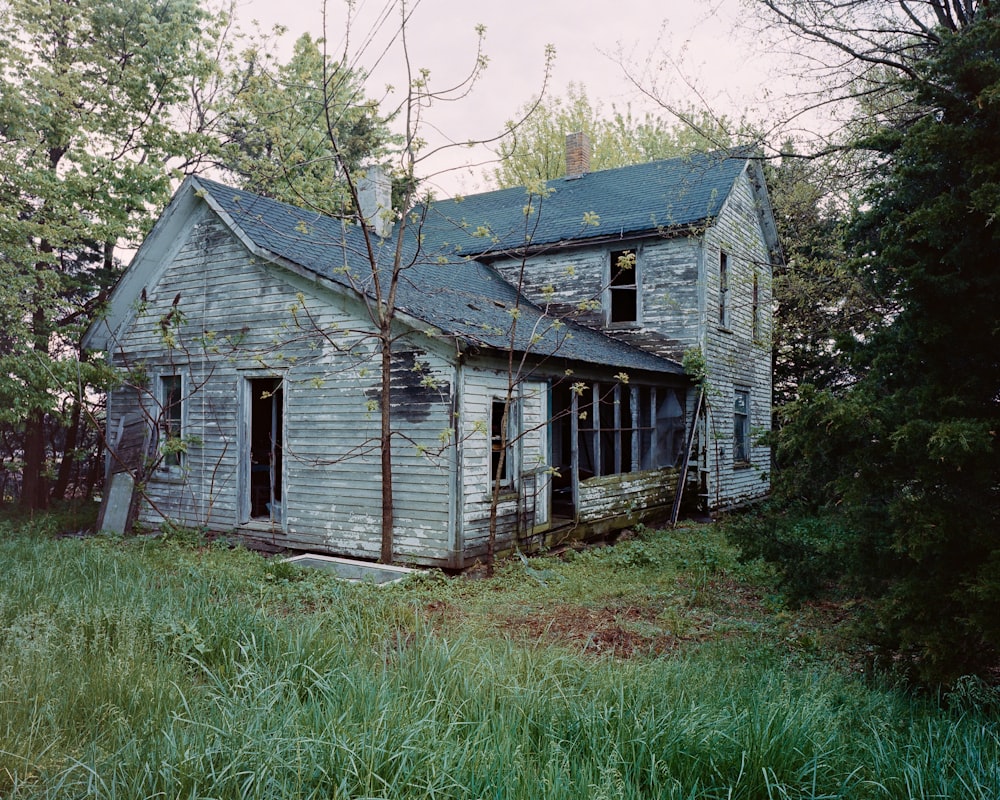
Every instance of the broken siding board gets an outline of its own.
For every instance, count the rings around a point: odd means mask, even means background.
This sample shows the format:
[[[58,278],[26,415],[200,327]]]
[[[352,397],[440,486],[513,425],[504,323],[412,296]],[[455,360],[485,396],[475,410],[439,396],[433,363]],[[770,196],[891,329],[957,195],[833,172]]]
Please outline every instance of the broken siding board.
[[[677,470],[673,468],[662,469],[593,478],[580,482],[580,496],[578,516],[580,522],[589,523],[618,517],[639,519],[647,513],[669,508],[675,494]]]

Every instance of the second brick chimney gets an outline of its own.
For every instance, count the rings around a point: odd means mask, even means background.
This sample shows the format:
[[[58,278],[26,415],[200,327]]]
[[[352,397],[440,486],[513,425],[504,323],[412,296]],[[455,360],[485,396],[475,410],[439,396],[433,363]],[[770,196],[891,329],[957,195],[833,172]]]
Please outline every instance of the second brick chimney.
[[[591,146],[587,133],[577,132],[566,135],[566,177],[578,177],[590,171]]]

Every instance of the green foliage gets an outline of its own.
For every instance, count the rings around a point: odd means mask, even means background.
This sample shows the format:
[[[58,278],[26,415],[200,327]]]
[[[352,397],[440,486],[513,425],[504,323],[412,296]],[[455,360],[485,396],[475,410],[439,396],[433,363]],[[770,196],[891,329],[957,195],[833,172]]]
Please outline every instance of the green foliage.
[[[740,134],[734,134],[735,125],[727,118],[717,118],[705,111],[691,108],[683,110],[686,121],[667,124],[662,118],[649,114],[637,119],[627,106],[624,110],[613,107],[609,114],[598,104],[592,104],[583,86],[570,84],[565,98],[542,99],[527,103],[518,114],[518,119],[528,113],[526,121],[519,125],[514,134],[500,144],[500,163],[490,176],[498,187],[528,186],[566,175],[565,138],[567,134],[581,132],[586,133],[591,144],[591,170],[596,171],[688,154],[694,151],[714,150],[735,145]]]
[[[413,612],[432,598],[459,605],[464,591],[507,601],[506,578],[476,582],[439,576],[393,587],[341,584],[322,571],[289,571],[248,551],[181,547],[169,539],[53,540],[11,531],[0,540],[0,676],[0,793],[11,800],[76,797],[349,798],[647,798],[854,798],[933,796],[987,800],[1000,782],[1000,730],[975,704],[995,694],[979,681],[957,685],[944,710],[884,687],[871,687],[813,661],[802,669],[770,648],[733,639],[657,659],[586,659],[562,648],[518,644],[507,636],[480,635],[456,619],[437,629]],[[632,571],[677,566],[671,550],[722,558],[726,548],[709,527],[643,537],[557,568],[563,575],[580,568],[607,586]]]
[[[296,42],[288,63],[275,63],[273,56],[260,49],[247,50],[229,76],[231,101],[225,115],[226,142],[222,155],[223,167],[235,174],[243,188],[299,206],[315,209],[328,214],[350,212],[352,206],[344,168],[356,173],[364,162],[376,159],[390,138],[385,120],[380,117],[376,103],[363,97],[363,74],[327,56],[325,42],[304,34]]]
[[[699,346],[694,346],[685,350],[682,359],[682,364],[686,375],[696,384],[704,384],[707,378],[708,372],[708,366],[703,352]]]
[[[773,269],[772,286],[775,303],[772,335],[774,404],[780,407],[798,398],[801,386],[808,385],[819,390],[840,388],[851,382],[850,364],[839,346],[871,328],[884,312],[878,297],[863,280],[847,267],[844,240],[847,211],[843,197],[838,203],[831,195],[830,185],[843,157],[805,158],[796,154],[793,142],[783,144],[781,163],[766,162],[767,183],[784,257]]]
[[[778,566],[780,587],[789,601],[796,604],[819,595],[834,581],[842,578],[847,568],[847,551],[852,535],[841,515],[834,513],[819,514],[793,506],[789,508],[775,507],[733,516],[727,519],[725,525],[727,536],[741,550],[741,558],[748,561],[761,559]]]
[[[23,500],[29,505],[45,505],[46,433],[62,397],[73,396],[82,404],[89,398],[84,389],[94,377],[79,353],[80,335],[95,313],[95,300],[108,290],[119,273],[114,250],[120,242],[141,237],[170,191],[170,175],[165,164],[201,151],[198,135],[174,128],[193,87],[202,85],[217,69],[211,54],[225,18],[205,12],[195,0],[80,0],[71,4],[11,0],[0,9],[0,241],[0,306],[0,324],[0,404],[17,435],[23,437]]]
[[[882,316],[852,342],[841,342],[853,383],[823,392],[806,389],[783,413],[787,418],[777,438],[781,496],[804,499],[813,509],[836,508],[846,517],[842,570],[878,592],[876,636],[918,680],[949,682],[964,673],[989,673],[1000,658],[1000,476],[996,434],[1000,427],[1000,328],[996,323],[1000,297],[1000,228],[995,224],[1000,198],[1000,22],[987,10],[955,33],[941,32],[939,42],[901,87],[924,111],[904,125],[883,128],[859,145],[877,153],[882,166],[848,232],[853,272],[881,302]]]

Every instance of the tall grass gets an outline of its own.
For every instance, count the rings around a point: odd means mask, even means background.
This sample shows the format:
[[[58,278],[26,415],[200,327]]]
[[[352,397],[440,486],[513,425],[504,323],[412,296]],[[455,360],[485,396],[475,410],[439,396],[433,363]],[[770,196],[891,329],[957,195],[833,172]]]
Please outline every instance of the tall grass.
[[[998,721],[980,713],[942,710],[886,688],[875,690],[822,666],[795,667],[772,648],[725,641],[678,656],[625,663],[584,658],[561,649],[520,645],[470,629],[442,632],[421,621],[406,587],[390,590],[338,584],[323,573],[297,573],[246,552],[134,542],[62,541],[7,532],[0,540],[0,796],[12,798],[624,798],[993,798],[1000,783]]]

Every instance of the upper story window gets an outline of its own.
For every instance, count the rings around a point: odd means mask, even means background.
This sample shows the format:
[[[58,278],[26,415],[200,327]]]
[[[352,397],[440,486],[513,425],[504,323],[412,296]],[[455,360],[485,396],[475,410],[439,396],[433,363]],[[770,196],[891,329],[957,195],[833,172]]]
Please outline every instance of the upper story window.
[[[637,323],[639,319],[639,287],[637,253],[636,249],[611,250],[608,289],[609,302],[607,312],[607,320],[609,324],[620,324]]]
[[[760,308],[759,287],[759,272],[755,270],[753,276],[751,306],[751,337],[753,342],[761,342]]]
[[[168,469],[180,468],[183,464],[184,447],[183,440],[183,383],[181,375],[161,375],[159,379],[159,392],[160,414],[159,422],[160,434],[160,451],[162,455],[161,468]]]
[[[729,255],[724,251],[720,251],[719,266],[719,296],[718,323],[720,327],[729,328]]]

